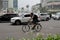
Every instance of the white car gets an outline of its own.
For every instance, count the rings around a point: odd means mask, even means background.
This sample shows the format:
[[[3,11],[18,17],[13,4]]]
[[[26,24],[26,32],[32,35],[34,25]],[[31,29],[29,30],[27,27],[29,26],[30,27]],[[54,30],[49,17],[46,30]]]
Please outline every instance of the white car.
[[[55,20],[59,20],[60,18],[60,13],[58,11],[58,14],[57,12],[53,18]]]
[[[29,13],[23,13],[25,14],[20,14],[19,13],[20,17],[15,17],[11,18],[11,22],[13,25],[13,23],[17,24],[17,25],[25,22],[25,23],[29,21],[31,18]],[[38,16],[38,20],[43,20],[41,19],[48,20],[49,20],[49,15],[45,14],[35,13],[34,14]]]
[[[14,23],[18,25],[22,23],[24,23],[28,22],[31,18],[29,13],[23,13],[25,14],[20,14],[20,16],[18,17],[11,18],[11,23],[14,24]],[[37,16],[39,15],[37,14],[36,14]]]
[[[56,14],[51,14],[52,16],[52,18],[54,18]]]
[[[40,13],[40,20],[46,20],[46,21],[50,20],[50,15],[46,13]]]

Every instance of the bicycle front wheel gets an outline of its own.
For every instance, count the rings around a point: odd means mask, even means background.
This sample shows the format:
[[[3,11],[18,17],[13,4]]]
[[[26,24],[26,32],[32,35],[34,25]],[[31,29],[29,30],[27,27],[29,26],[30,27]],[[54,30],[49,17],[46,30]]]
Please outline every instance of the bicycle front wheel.
[[[37,24],[35,27],[36,32],[37,32],[41,31],[42,27],[42,25],[41,24]]]
[[[22,28],[23,33],[24,32],[28,32],[30,29],[29,25],[23,25]]]

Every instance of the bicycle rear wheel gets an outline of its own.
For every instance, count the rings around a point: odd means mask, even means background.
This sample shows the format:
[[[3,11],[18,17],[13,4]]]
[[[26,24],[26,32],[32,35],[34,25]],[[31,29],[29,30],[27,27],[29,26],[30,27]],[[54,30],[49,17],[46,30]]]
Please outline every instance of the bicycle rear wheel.
[[[28,32],[30,29],[29,25],[23,25],[22,28],[23,33],[24,32]]]
[[[37,32],[41,31],[42,27],[42,25],[41,24],[37,24],[35,27],[36,32]]]

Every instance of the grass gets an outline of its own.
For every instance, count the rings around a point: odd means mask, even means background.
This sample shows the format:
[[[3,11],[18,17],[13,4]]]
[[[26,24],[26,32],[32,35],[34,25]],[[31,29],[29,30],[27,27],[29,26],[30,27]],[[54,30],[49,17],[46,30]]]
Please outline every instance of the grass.
[[[39,34],[37,37],[31,39],[25,38],[19,40],[60,40],[60,34],[53,35],[49,35],[45,38],[43,38],[43,36]],[[16,40],[13,38],[7,38],[7,40]]]

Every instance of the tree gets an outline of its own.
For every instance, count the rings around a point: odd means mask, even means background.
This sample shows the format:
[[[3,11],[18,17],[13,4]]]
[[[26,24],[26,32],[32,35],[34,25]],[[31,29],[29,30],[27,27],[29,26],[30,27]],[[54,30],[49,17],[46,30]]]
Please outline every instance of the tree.
[[[26,5],[26,8],[29,8],[29,5]]]
[[[47,12],[47,8],[46,7],[42,7],[42,4],[40,2],[40,9],[39,7],[41,14],[43,12]]]
[[[22,7],[21,10],[24,10],[24,7]]]
[[[21,10],[21,12],[24,12],[24,7],[22,7]]]
[[[47,12],[47,10],[44,6],[43,9],[42,7],[40,11],[43,12]]]
[[[29,5],[26,5],[26,11],[28,14],[29,10]]]

